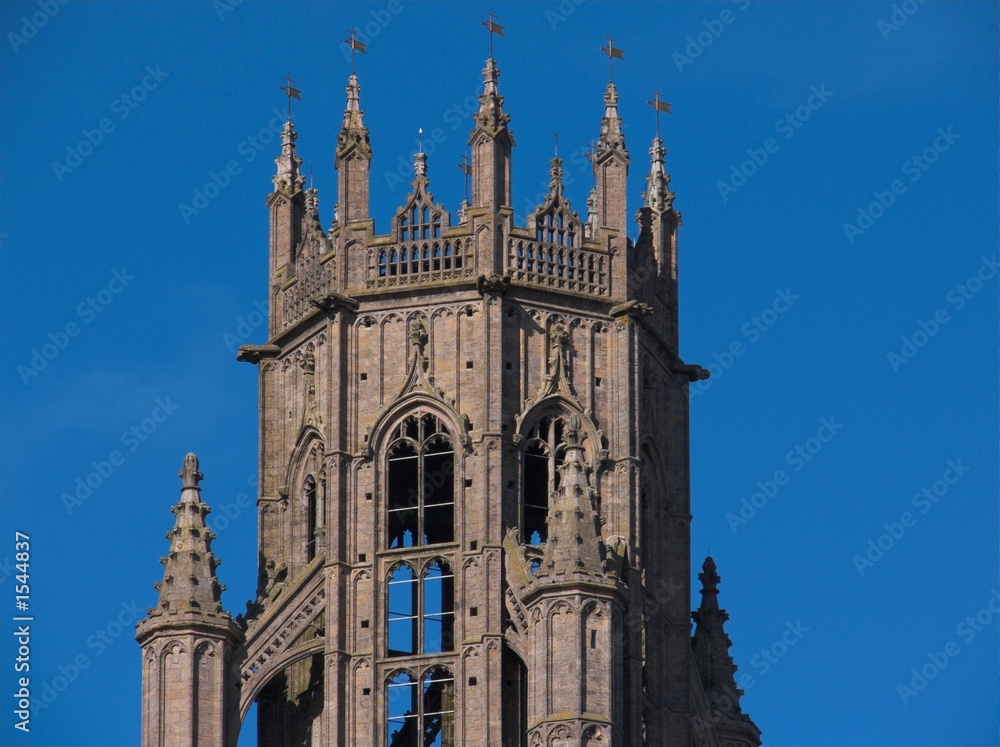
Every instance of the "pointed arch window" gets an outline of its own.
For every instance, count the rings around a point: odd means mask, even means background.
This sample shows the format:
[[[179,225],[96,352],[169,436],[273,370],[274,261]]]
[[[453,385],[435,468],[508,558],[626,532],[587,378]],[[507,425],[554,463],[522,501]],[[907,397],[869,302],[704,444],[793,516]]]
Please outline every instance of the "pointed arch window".
[[[399,672],[388,680],[386,697],[387,709],[387,747],[454,747],[454,678],[449,669],[437,667],[427,671],[418,681],[407,671]]]
[[[387,451],[387,545],[390,549],[451,542],[454,537],[455,457],[452,439],[440,419],[432,414],[407,417],[396,429]]]
[[[454,574],[450,566],[442,560],[436,558],[428,565],[419,579],[412,566],[405,563],[397,567],[390,576],[388,582],[387,603],[388,620],[387,631],[387,656],[394,657],[439,653],[454,650]]]
[[[558,486],[559,477],[558,468],[563,462],[565,445],[563,441],[564,423],[560,417],[543,416],[535,425],[526,439],[523,454],[523,484],[521,509],[522,541],[527,544],[538,546],[547,540],[547,520],[551,496]]]

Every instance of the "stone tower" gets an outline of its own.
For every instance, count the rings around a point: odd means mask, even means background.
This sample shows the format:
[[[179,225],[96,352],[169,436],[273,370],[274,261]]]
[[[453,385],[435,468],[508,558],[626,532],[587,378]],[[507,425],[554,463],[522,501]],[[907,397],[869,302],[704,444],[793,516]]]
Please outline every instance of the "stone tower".
[[[515,223],[510,183],[514,142],[499,87],[500,69],[490,57],[470,136],[472,194],[455,221],[431,194],[427,155],[415,154],[412,190],[381,235],[369,213],[371,144],[363,119],[360,82],[352,73],[334,158],[339,199],[327,230],[320,223],[317,190],[304,188],[294,126],[286,123],[270,197],[269,339],[240,349],[238,358],[260,368],[259,587],[237,627],[221,612],[194,462],[188,466],[159,606],[139,628],[145,652],[143,747],[234,744],[246,710],[257,702],[259,744],[370,747],[537,747],[552,745],[758,747],[760,731],[741,713],[713,566],[706,565],[697,634],[692,636],[688,451],[688,386],[708,373],[678,357],[677,234],[679,223],[659,137],[654,140],[636,242],[631,241],[626,182],[630,163],[615,85],[607,85],[593,160],[596,182],[583,219],[564,197],[562,161],[551,159],[549,193],[522,226]],[[216,658],[211,676],[189,676],[206,645]],[[162,666],[175,639],[183,649],[177,673]]]

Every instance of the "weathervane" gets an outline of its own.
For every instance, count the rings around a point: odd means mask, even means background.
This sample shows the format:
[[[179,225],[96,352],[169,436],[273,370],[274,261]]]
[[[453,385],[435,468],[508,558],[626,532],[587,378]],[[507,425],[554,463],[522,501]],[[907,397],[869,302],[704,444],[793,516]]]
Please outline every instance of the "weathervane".
[[[670,114],[671,112],[671,104],[662,99],[658,87],[653,91],[654,99],[646,101],[648,105],[652,106],[656,114],[656,134],[659,138],[660,130],[660,116],[659,118],[660,112]]]
[[[613,83],[613,60],[618,59],[623,60],[623,49],[614,46],[614,39],[609,31],[609,36],[604,39],[608,42],[607,46],[601,47],[601,51],[608,55],[609,59],[609,80]]]
[[[492,8],[486,14],[488,18],[486,21],[481,21],[482,25],[488,29],[490,42],[490,59],[493,59],[493,39],[494,35],[504,36],[504,27],[498,24],[493,20],[496,18]]]
[[[287,95],[288,103],[288,121],[291,122],[291,99],[301,100],[300,93],[302,92],[292,86],[293,81],[290,76],[290,71],[286,77],[286,84],[278,88]]]
[[[352,77],[355,73],[355,53],[358,52],[362,54],[366,54],[366,44],[358,40],[358,34],[353,26],[348,32],[350,37],[343,41],[347,44],[351,51],[351,71]]]

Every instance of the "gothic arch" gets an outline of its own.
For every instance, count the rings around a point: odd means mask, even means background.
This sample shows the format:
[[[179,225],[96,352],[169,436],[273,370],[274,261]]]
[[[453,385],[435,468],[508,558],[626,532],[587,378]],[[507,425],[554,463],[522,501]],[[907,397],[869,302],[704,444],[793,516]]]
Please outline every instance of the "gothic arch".
[[[520,414],[515,416],[515,432],[512,438],[515,444],[520,444],[543,417],[557,417],[566,420],[574,414],[579,416],[585,436],[584,442],[589,457],[594,460],[597,454],[603,447],[603,433],[595,427],[588,411],[581,407],[578,403],[559,393],[553,393],[532,404]],[[591,466],[596,468],[596,463]]]
[[[470,453],[472,448],[467,425],[467,418],[442,398],[435,398],[423,391],[412,391],[399,398],[377,416],[368,432],[369,446],[373,453],[382,454],[387,446],[386,435],[407,416],[422,413],[436,414],[444,423],[456,445],[461,444]]]
[[[318,429],[311,425],[303,426],[291,454],[285,482],[288,490],[288,517],[285,532],[289,559],[294,566],[304,566],[316,558],[323,555],[324,545],[321,538],[325,533],[326,515],[325,487],[326,483],[323,465],[325,450],[324,439]]]

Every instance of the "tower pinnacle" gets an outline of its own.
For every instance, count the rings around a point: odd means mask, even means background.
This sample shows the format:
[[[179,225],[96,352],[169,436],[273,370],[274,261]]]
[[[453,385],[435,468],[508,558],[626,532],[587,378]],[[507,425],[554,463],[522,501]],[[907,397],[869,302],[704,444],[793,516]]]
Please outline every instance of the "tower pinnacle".
[[[151,612],[148,621],[168,615],[199,616],[227,621],[230,617],[222,610],[221,595],[224,588],[218,581],[215,568],[220,564],[211,551],[211,542],[215,535],[206,527],[205,518],[211,509],[201,501],[199,483],[203,478],[197,458],[193,453],[188,453],[178,474],[182,481],[180,501],[171,508],[176,517],[174,528],[166,534],[171,543],[169,553],[160,561],[165,565],[163,581],[155,585],[159,592],[159,603]]]
[[[477,124],[495,137],[503,130],[505,130],[510,118],[502,109],[504,98],[499,94],[498,81],[500,71],[494,58],[490,57],[486,62],[486,66],[483,70],[484,84],[484,89],[479,98],[480,108],[474,115],[474,119]]]
[[[346,88],[347,101],[341,130],[337,137],[337,145],[334,164],[338,172],[338,216],[345,225],[357,220],[365,220],[369,218],[370,163],[372,155],[368,130],[363,123],[363,112],[360,106],[360,87],[357,76],[352,71]]]
[[[560,475],[559,487],[555,491],[548,521],[548,536],[538,576],[579,573],[602,575],[603,569],[596,519],[593,503],[593,490],[589,483],[583,445],[584,437],[579,416],[573,414],[568,423],[564,435],[565,455],[563,464],[559,467]]]
[[[720,578],[713,558],[709,555],[703,565],[703,571],[697,576],[703,585],[701,606],[691,614],[697,625],[692,642],[694,658],[716,725],[716,730],[731,738],[734,744],[759,745],[759,731],[749,717],[743,714],[740,703],[743,692],[737,687],[734,674],[738,670],[729,652],[732,643],[723,626],[730,616],[719,606],[718,599]]]
[[[233,649],[243,639],[242,632],[221,604],[222,585],[217,582],[216,569],[219,563],[210,549],[214,535],[204,522],[210,508],[201,501],[199,484],[203,477],[195,453],[185,455],[179,475],[182,480],[180,501],[171,508],[176,517],[174,527],[166,536],[170,541],[170,551],[161,561],[165,565],[163,581],[153,585],[159,592],[158,603],[137,626],[136,637],[143,650],[143,689],[142,746],[173,745],[180,747],[222,747],[235,742],[228,737],[238,731],[238,701],[234,699],[234,689],[227,686],[228,667]]]
[[[601,126],[600,135],[596,149],[598,158],[610,150],[625,150],[624,136],[622,130],[622,120],[618,112],[618,105],[619,95],[613,82],[609,82],[604,95],[605,111]]]
[[[662,139],[657,135],[654,139],[650,150],[651,158],[651,167],[650,172],[647,176],[647,187],[644,197],[646,206],[657,212],[663,212],[672,208],[674,195],[669,188],[670,177],[665,170],[665,150]]]
[[[280,156],[275,161],[278,170],[273,178],[276,192],[283,192],[290,197],[300,191],[304,183],[304,178],[300,171],[302,160],[296,154],[295,142],[298,136],[290,119],[285,124],[281,134],[282,147]]]
[[[493,211],[503,206],[511,206],[511,150],[514,144],[513,137],[507,126],[510,118],[503,110],[504,98],[500,95],[497,82],[500,72],[494,59],[490,56],[483,71],[484,89],[479,98],[480,108],[472,115],[475,126],[470,137],[469,144],[472,148],[472,205],[478,207],[485,207]]]

